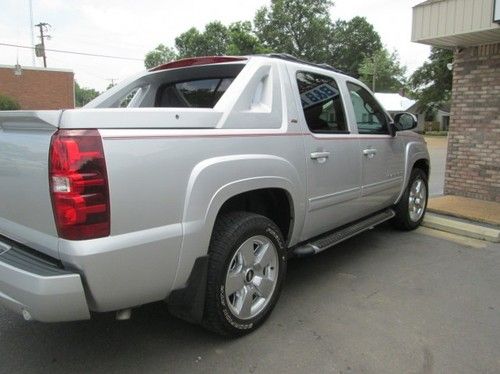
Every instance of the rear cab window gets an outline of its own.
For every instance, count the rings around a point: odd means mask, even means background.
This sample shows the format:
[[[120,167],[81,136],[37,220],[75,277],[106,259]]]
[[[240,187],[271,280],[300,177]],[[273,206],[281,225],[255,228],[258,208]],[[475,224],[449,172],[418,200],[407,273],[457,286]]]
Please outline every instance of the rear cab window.
[[[100,96],[92,102],[86,105],[87,108],[199,108],[212,109],[224,95],[247,64],[240,62],[229,62],[227,63],[214,63],[181,67],[177,66],[170,68],[153,70],[122,83]]]
[[[308,72],[301,71],[296,74],[297,83],[302,107],[306,123],[312,133],[332,133],[349,134],[342,99],[339,88],[334,78],[324,75]]]
[[[214,78],[189,80],[173,83],[163,84],[158,90],[156,98],[156,107],[174,107],[181,108],[185,107],[202,108],[213,108],[231,84],[234,79],[232,76],[225,78]]]

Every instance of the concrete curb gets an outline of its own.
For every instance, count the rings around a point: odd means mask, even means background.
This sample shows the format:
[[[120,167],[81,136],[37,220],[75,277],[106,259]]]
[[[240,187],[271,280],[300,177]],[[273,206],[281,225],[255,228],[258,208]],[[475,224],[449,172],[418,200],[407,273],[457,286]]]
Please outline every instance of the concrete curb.
[[[500,229],[485,226],[478,224],[465,222],[454,218],[453,217],[440,215],[430,213],[426,213],[425,217],[422,223],[423,226],[430,228],[455,234],[496,243],[500,242]]]

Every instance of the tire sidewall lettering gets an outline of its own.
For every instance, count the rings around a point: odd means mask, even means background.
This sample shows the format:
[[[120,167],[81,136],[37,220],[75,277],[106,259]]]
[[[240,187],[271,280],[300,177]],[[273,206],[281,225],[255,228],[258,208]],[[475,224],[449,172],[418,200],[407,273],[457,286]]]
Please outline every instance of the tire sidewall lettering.
[[[269,311],[269,307],[273,305],[271,303],[257,316],[247,322],[239,319],[233,315],[228,306],[226,301],[225,282],[225,274],[221,280],[221,284],[219,288],[219,299],[218,301],[221,307],[221,310],[224,320],[233,327],[239,330],[245,330],[252,329]],[[267,226],[264,230],[266,236],[274,242],[279,252],[279,258],[286,264],[286,256],[280,255],[283,251],[284,247],[284,243],[280,235],[271,227]],[[282,277],[281,272],[278,277]],[[276,294],[272,296],[275,298]],[[262,236],[262,231],[260,233]]]

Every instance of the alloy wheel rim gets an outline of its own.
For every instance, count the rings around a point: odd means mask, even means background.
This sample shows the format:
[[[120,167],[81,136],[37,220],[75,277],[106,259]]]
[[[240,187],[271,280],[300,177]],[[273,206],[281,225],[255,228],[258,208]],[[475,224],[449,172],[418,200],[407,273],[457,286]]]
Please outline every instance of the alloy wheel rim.
[[[419,221],[423,215],[425,210],[427,197],[427,189],[423,180],[419,178],[412,183],[410,191],[409,198],[409,202],[408,206],[410,219],[414,222]]]
[[[275,245],[268,237],[260,236],[253,236],[242,243],[233,256],[230,262],[226,273],[225,286],[225,292],[226,302],[233,315],[242,320],[252,319],[262,312],[269,303],[275,292],[279,269],[278,254]]]

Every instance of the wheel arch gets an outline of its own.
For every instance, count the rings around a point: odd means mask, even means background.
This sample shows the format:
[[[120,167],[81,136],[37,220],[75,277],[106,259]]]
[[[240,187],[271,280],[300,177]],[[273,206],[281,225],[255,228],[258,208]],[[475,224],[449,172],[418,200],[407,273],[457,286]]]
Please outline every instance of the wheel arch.
[[[422,158],[420,159],[418,159],[413,165],[412,170],[416,168],[418,168],[424,171],[427,177],[428,178],[430,174],[430,163],[428,159]]]
[[[294,216],[294,206],[293,199],[289,191],[283,188],[261,188],[263,189],[250,190],[233,196],[226,201],[220,208],[216,217],[218,218],[223,214],[235,211],[241,211],[259,214],[268,218],[274,222],[280,229],[280,230],[287,244],[291,238]]]
[[[394,204],[397,204],[403,195],[409,181],[412,170],[416,167],[422,168],[426,173],[429,178],[430,172],[430,157],[427,149],[425,143],[421,142],[410,142],[406,145],[405,154],[405,160],[404,177],[400,192],[395,201]]]

